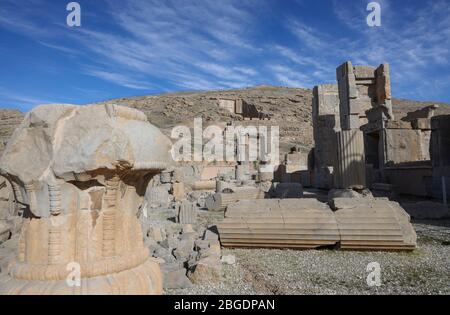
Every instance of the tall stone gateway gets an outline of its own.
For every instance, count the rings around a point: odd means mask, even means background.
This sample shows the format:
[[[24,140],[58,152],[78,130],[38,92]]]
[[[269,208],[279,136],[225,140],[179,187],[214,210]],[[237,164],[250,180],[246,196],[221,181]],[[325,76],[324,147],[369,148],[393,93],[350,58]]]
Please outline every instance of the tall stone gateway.
[[[335,187],[340,188],[363,188],[367,186],[366,177],[364,138],[363,133],[359,128],[368,123],[367,113],[374,109],[381,110],[388,120],[393,119],[389,64],[383,64],[376,68],[369,66],[354,66],[349,60],[337,68],[337,76],[339,95],[339,105],[340,121],[342,132],[337,133],[337,164],[336,166],[338,170],[335,174]]]
[[[136,213],[143,200],[147,183],[155,174],[166,168],[170,158],[170,141],[155,127],[150,124],[142,112],[121,106],[107,105],[74,106],[69,105],[43,105],[28,113],[8,144],[0,162],[1,173],[20,191],[20,197],[26,205],[23,228],[21,232],[17,258],[9,266],[8,273],[0,278],[0,294],[162,294],[162,276],[158,264],[151,259],[145,246]]]

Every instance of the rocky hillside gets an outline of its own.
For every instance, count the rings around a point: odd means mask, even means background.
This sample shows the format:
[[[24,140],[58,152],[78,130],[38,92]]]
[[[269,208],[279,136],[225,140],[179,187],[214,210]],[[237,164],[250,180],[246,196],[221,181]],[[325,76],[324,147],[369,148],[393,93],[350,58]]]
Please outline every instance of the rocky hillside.
[[[194,118],[202,117],[205,125],[222,123],[239,120],[242,118],[218,107],[218,100],[224,98],[240,98],[262,110],[273,115],[271,124],[280,126],[281,150],[286,151],[290,146],[299,145],[309,148],[312,146],[312,130],[311,113],[312,95],[311,90],[277,87],[262,86],[238,90],[216,91],[184,93],[177,93],[112,100],[107,102],[125,105],[141,110],[146,113],[151,123],[159,127],[169,136],[172,127],[176,125],[192,126]]]
[[[218,107],[218,100],[222,98],[240,98],[262,110],[273,115],[271,124],[280,126],[281,144],[281,150],[286,151],[290,146],[299,145],[307,149],[311,148],[313,144],[311,107],[312,101],[312,91],[308,89],[302,89],[266,86],[260,86],[251,88],[236,90],[218,91],[173,93],[158,95],[116,99],[101,103],[114,103],[129,106],[141,110],[147,114],[150,122],[162,129],[169,136],[172,127],[178,125],[192,126],[195,117],[202,117],[205,125],[212,124],[221,124],[231,121],[239,120],[240,117]],[[4,141],[10,136],[14,128],[22,120],[23,114],[14,110],[0,110],[0,141]],[[394,111],[398,117],[403,117],[408,112],[436,103],[437,102],[421,102],[397,99],[393,101]],[[436,114],[450,114],[450,105],[439,103],[440,107]],[[0,151],[2,151],[2,143],[0,142]]]
[[[17,110],[4,109],[0,109],[0,155],[3,151],[6,143],[14,131],[17,126],[19,125],[23,118],[24,114]]]
[[[170,134],[170,128],[179,124],[191,126],[195,117],[201,117],[209,123],[226,122],[240,119],[239,116],[234,115],[218,107],[218,100],[222,98],[241,98],[250,104],[255,105],[258,109],[273,114],[272,123],[280,126],[280,135],[281,151],[287,151],[291,146],[299,145],[307,149],[313,147],[312,109],[312,90],[269,86],[260,86],[251,88],[236,90],[202,92],[184,93],[173,93],[154,96],[147,96],[112,100],[105,103],[117,103],[133,107],[144,111],[151,122],[162,129],[166,134]],[[395,114],[399,117],[405,116],[408,112],[416,110],[437,102],[421,102],[395,99],[393,103]],[[437,114],[450,114],[450,106],[446,104],[441,104]]]

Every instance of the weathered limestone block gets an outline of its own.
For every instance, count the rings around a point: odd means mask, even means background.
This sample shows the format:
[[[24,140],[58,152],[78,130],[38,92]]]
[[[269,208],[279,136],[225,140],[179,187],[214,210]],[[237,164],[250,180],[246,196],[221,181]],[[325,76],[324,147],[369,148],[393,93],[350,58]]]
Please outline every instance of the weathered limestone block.
[[[264,200],[244,200],[228,206],[224,219],[218,226],[222,246],[231,247],[296,248],[308,249],[334,245],[339,242],[339,230],[332,211],[327,205],[314,199],[268,199]]]
[[[417,242],[416,234],[410,222],[410,217],[402,207],[397,203],[382,198],[373,200],[369,199],[337,198],[333,203],[336,219],[340,233],[340,248],[344,249],[365,250],[411,250],[416,248]]]
[[[172,192],[175,201],[180,201],[185,199],[186,198],[185,187],[184,183],[178,183],[178,182],[172,184]]]
[[[429,152],[430,138],[430,134],[425,134],[419,130],[388,129],[385,131],[386,143],[386,163],[395,164],[412,161],[425,161],[430,159]]]
[[[358,192],[351,189],[333,189],[329,191],[328,196],[328,201],[329,205],[332,205],[335,199],[344,198],[369,198],[373,199],[372,193],[367,189],[361,192]]]
[[[359,113],[355,113],[356,101],[358,95],[358,91],[356,83],[356,77],[354,72],[354,68],[351,62],[346,62],[337,68],[337,77],[339,93],[340,105],[340,109],[339,109],[341,121],[341,128],[345,130],[353,128],[359,128]],[[351,115],[357,118],[353,123]]]
[[[178,222],[181,224],[195,224],[197,221],[197,211],[195,206],[194,203],[188,202],[189,201],[184,201],[179,204],[178,211]]]
[[[25,206],[24,223],[20,237],[17,256],[7,272],[0,280],[0,294],[162,294],[162,275],[158,264],[149,257],[137,217],[138,210],[144,201],[145,190],[151,177],[169,166],[171,142],[158,129],[150,124],[142,112],[125,107],[110,105],[75,106],[71,105],[44,105],[36,108],[28,114],[9,142],[0,161],[0,171],[22,191]],[[80,267],[80,285],[72,285],[66,281],[77,266]]]
[[[206,200],[206,207],[211,211],[223,211],[229,205],[237,201],[242,200],[249,200],[264,199],[265,195],[263,191],[258,188],[248,187],[237,187],[225,193],[217,193],[208,197]]]
[[[239,181],[243,181],[248,180],[251,178],[249,164],[244,164],[240,165],[236,165],[236,180]]]
[[[337,133],[337,143],[338,151],[336,163],[335,184],[335,188],[348,189],[346,188],[355,189],[362,189],[366,187],[366,171],[365,164],[364,141],[362,130],[344,130]]]
[[[423,131],[426,130],[431,130],[431,120],[426,118],[420,118],[413,120],[411,123],[412,128],[415,129],[419,129]]]
[[[195,283],[203,284],[214,283],[219,283],[222,279],[222,266],[220,261],[220,257],[212,256],[208,256],[197,261],[188,273],[189,279]]]
[[[164,289],[179,289],[188,288],[192,286],[192,284],[186,275],[186,269],[182,267],[177,263],[168,263],[160,266],[164,276],[163,278],[164,280],[163,285]]]
[[[272,182],[274,179],[274,173],[272,172],[259,172],[259,181],[262,182]]]
[[[237,186],[235,182],[234,181],[230,181],[218,180],[216,182],[216,193],[220,193],[225,189],[230,188],[234,188]]]
[[[160,180],[162,184],[164,184],[171,183],[172,179],[172,174],[171,170],[164,170],[160,175]]]
[[[164,187],[160,186],[152,187],[153,186],[148,186],[145,195],[145,200],[150,208],[157,208],[161,207],[166,208],[168,207],[170,202],[170,198],[168,190]]]
[[[199,208],[205,208],[206,206],[206,200],[209,195],[213,193],[211,192],[207,192],[193,191],[188,194],[188,200],[195,203]]]
[[[184,183],[184,172],[182,168],[175,168],[172,174],[172,182],[175,183]]]
[[[210,180],[206,180],[208,181],[196,181],[192,184],[191,188],[194,190],[212,190],[214,191],[216,187],[216,181]]]
[[[416,246],[416,234],[410,222],[409,215],[396,203],[386,199],[360,198],[334,198],[333,203],[334,212],[325,204],[313,199],[300,199],[243,201],[230,205],[225,213],[225,218],[218,226],[222,246],[231,247],[288,248],[310,249],[326,246],[337,246],[342,249],[365,250],[413,250]]]
[[[343,130],[356,129],[368,122],[366,112],[377,107],[384,107],[386,110],[386,117],[389,121],[394,119],[392,107],[389,64],[383,64],[376,68],[368,66],[353,66],[351,62],[346,62],[337,68],[337,77],[339,89],[340,106],[341,126]]]

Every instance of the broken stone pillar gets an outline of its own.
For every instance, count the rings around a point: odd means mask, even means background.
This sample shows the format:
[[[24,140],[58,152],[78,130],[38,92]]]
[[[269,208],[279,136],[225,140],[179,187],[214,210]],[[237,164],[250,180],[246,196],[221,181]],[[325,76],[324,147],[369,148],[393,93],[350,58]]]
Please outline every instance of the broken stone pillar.
[[[340,130],[339,101],[339,93],[337,84],[325,84],[314,87],[313,94],[313,108],[312,113],[313,119],[314,143],[314,187],[322,189],[331,189],[333,186],[333,170],[337,148],[335,133]]]
[[[336,221],[340,232],[340,248],[354,250],[412,250],[416,248],[417,244],[417,237],[408,214],[398,203],[390,201],[386,199],[356,198],[335,198],[332,203],[332,207],[335,212]]]
[[[236,187],[236,183],[235,182],[220,180],[216,180],[216,193],[220,193],[225,189],[229,188],[233,188]]]
[[[337,153],[335,179],[335,188],[344,189],[362,189],[366,187],[366,169],[365,164],[364,143],[363,132],[354,128],[353,130],[342,130],[336,134],[337,140]]]
[[[245,200],[229,205],[225,213],[225,218],[218,226],[220,240],[223,246],[228,247],[259,248],[281,248],[310,249],[328,246],[335,246],[342,249],[363,250],[391,250],[408,251],[416,248],[416,235],[408,214],[397,203],[382,199],[364,198],[334,198],[332,205],[334,213],[329,206],[314,199],[287,199]]]
[[[236,180],[241,182],[247,180],[248,180],[251,178],[250,173],[250,167],[248,163],[243,163],[245,164],[236,165]]]
[[[63,105],[44,105],[34,109],[27,115],[9,143],[0,161],[0,170],[23,191],[25,204],[24,223],[19,242],[17,256],[9,267],[8,272],[0,277],[0,294],[162,294],[162,275],[158,264],[149,255],[148,249],[144,246],[141,228],[137,218],[138,211],[144,201],[145,190],[151,177],[169,167],[171,142],[159,130],[148,122],[146,116],[138,110],[114,105],[95,105],[85,106]]]
[[[178,209],[178,223],[183,224],[195,224],[197,221],[197,211],[195,206],[194,203],[188,202],[189,201],[184,201],[179,204]]]
[[[339,230],[332,211],[327,205],[314,199],[266,199],[264,200],[243,200],[228,206],[224,219],[218,226],[220,240],[223,246],[230,247],[283,248],[311,249],[326,246],[331,246],[339,243]]]
[[[154,187],[150,186],[148,186],[145,195],[145,199],[146,203],[149,208],[161,208],[159,207],[165,208],[169,207],[170,199],[169,193],[167,189],[165,187],[159,186]]]

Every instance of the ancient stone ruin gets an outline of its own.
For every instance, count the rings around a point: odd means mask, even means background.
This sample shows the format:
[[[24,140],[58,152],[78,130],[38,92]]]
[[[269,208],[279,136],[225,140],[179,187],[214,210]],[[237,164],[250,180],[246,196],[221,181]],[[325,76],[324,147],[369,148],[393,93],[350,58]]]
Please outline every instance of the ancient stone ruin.
[[[162,275],[158,264],[149,257],[148,249],[144,246],[142,234],[136,215],[143,200],[146,184],[154,175],[167,167],[169,159],[170,141],[148,122],[146,117],[139,111],[114,105],[75,106],[67,105],[49,105],[37,107],[28,114],[9,142],[0,162],[2,174],[13,187],[17,198],[25,208],[23,212],[23,226],[20,236],[17,257],[9,266],[7,275],[3,274],[0,283],[0,294],[162,294]],[[77,269],[81,286],[70,286],[67,281],[75,270],[75,282]]]
[[[416,235],[409,221],[409,215],[397,204],[387,200],[373,199],[336,198],[332,200],[331,207],[314,199],[277,199],[250,201],[241,201],[229,206],[225,214],[225,220],[218,225],[222,246],[237,247],[299,248],[308,249],[324,247],[335,247],[343,249],[387,250],[407,250],[414,249],[416,245]]]
[[[270,115],[264,112],[257,109],[255,105],[251,105],[242,99],[219,99],[219,107],[239,116],[244,120],[270,120]]]
[[[416,249],[417,238],[409,217],[441,219],[450,216],[446,198],[450,191],[450,116],[435,116],[437,106],[429,106],[399,116],[392,105],[389,65],[359,67],[347,62],[337,68],[337,83],[317,85],[313,90],[312,119],[314,130],[314,150],[296,144],[282,153],[274,170],[267,169],[266,161],[173,162],[170,152],[172,143],[159,129],[150,124],[144,113],[132,108],[110,104],[80,106],[66,105],[42,105],[29,112],[9,141],[0,160],[0,242],[9,245],[0,260],[0,294],[160,294],[167,290],[220,282],[223,278],[222,264],[236,264],[236,257],[222,254],[222,247],[408,251]],[[214,106],[227,110],[235,121],[227,123],[233,127],[271,127],[272,121],[264,113],[240,98],[214,100]],[[400,193],[428,199],[422,202],[400,203],[396,198]]]
[[[368,66],[353,66],[351,62],[347,62],[337,68],[337,85],[320,85],[314,88],[313,114],[314,134],[315,141],[313,175],[314,173],[313,187],[326,189],[335,188],[343,189],[350,188],[371,188],[379,195],[388,196],[399,194],[406,194],[424,197],[439,197],[442,193],[442,179],[434,170],[439,162],[434,161],[431,153],[439,151],[440,141],[430,141],[433,130],[432,121],[438,106],[429,106],[402,116],[394,116],[392,104],[389,64],[383,64],[376,68]],[[434,132],[436,140],[440,131],[435,127]],[[437,118],[435,125],[440,125]],[[438,155],[434,154],[436,160]]]

